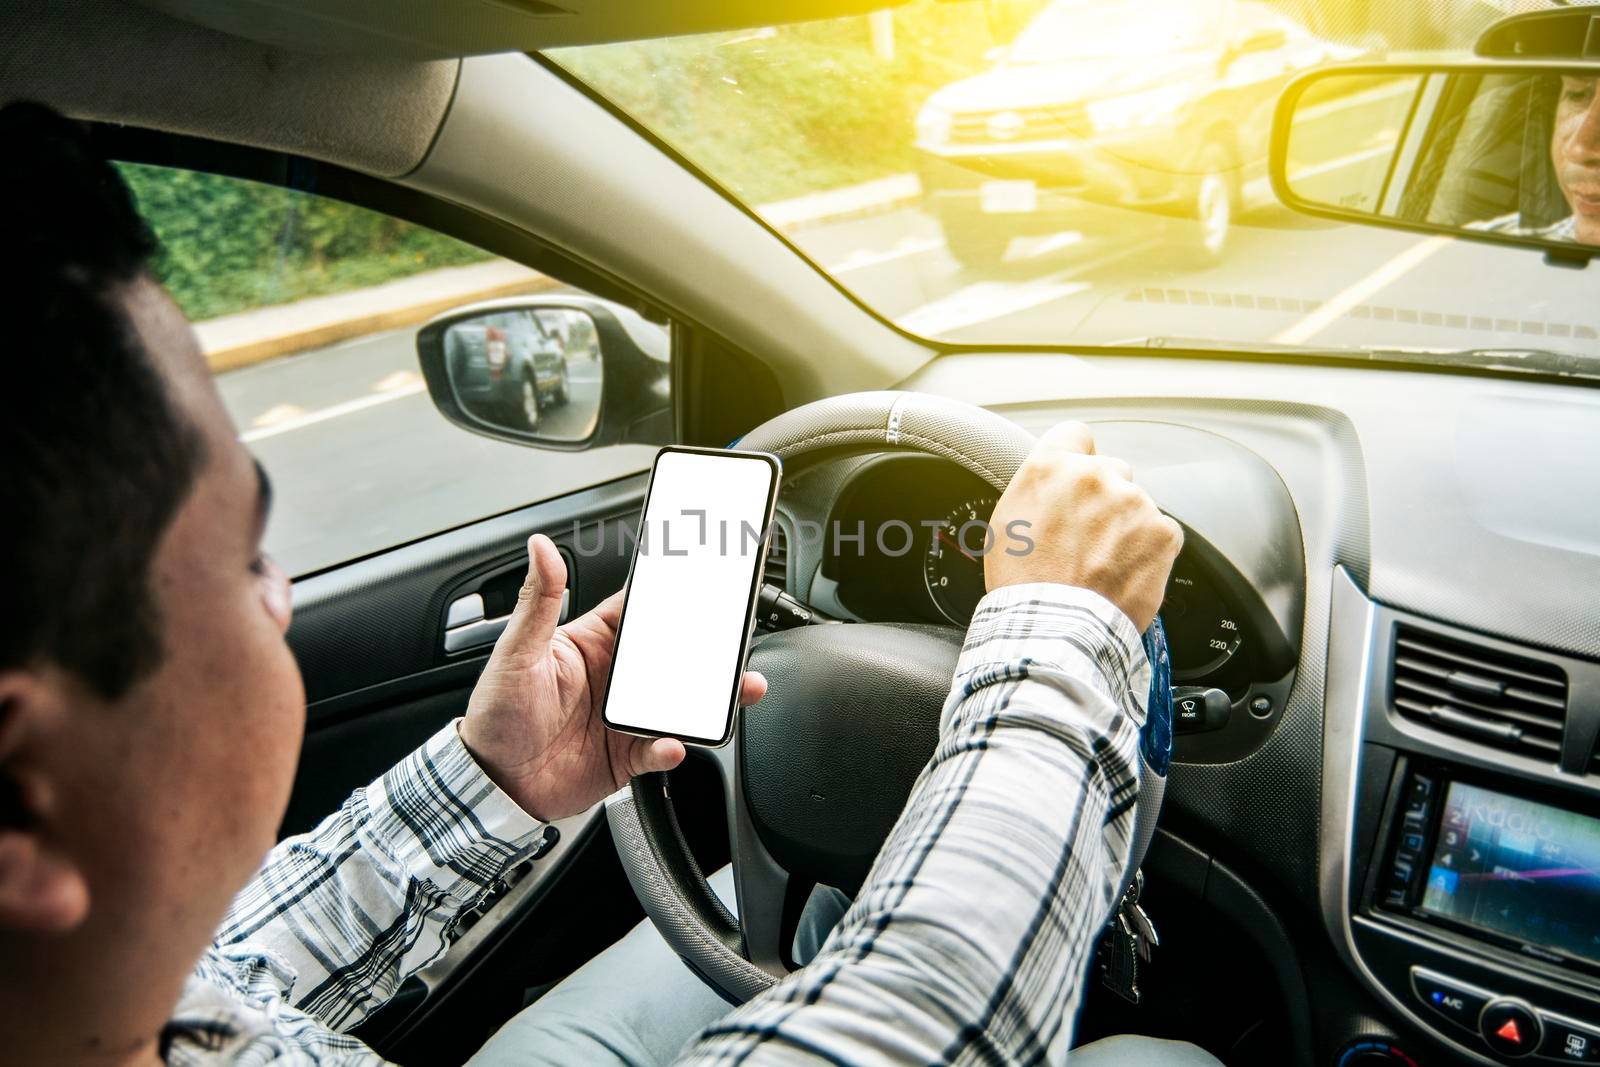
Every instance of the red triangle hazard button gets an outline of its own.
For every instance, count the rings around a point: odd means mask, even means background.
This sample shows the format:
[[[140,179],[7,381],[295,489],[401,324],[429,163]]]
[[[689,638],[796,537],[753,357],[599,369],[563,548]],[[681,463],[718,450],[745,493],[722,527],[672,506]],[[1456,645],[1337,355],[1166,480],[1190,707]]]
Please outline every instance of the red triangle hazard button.
[[[1503,999],[1487,1005],[1480,1017],[1480,1034],[1491,1049],[1505,1056],[1523,1056],[1535,1051],[1543,1039],[1543,1028],[1537,1015],[1519,1002]]]

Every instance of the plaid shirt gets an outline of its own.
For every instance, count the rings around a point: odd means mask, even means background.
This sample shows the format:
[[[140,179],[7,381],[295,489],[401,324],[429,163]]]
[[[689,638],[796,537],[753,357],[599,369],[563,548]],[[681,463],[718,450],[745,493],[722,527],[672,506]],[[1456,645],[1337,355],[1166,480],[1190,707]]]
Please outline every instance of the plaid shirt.
[[[1128,857],[1138,789],[1138,748],[1151,671],[1134,624],[1119,610],[1093,593],[1056,584],[1006,586],[983,597],[971,624],[941,720],[941,740],[857,898],[811,963],[785,981],[707,1029],[684,1061],[695,1065],[815,1063],[886,1064],[1062,1062],[1065,1058],[1093,944],[1109,917]]]
[[[681,1061],[692,1064],[1058,1062],[1065,1057],[1093,943],[1108,918],[1128,855],[1138,783],[1138,747],[1151,671],[1138,635],[1125,615],[1098,595],[1057,585],[1010,586],[985,596],[977,609],[943,713],[941,741],[857,899],[810,966],[710,1027]],[[360,1043],[340,1034],[388,998],[404,978],[442,953],[450,926],[520,857],[539,827],[484,777],[450,725],[310,834],[283,842],[233,907],[214,947],[201,960],[169,1029],[168,1064],[373,1064],[381,1061]]]
[[[384,1003],[407,977],[443,954],[459,917],[476,905],[532,846],[542,826],[493,784],[464,747],[454,721],[375,782],[357,791],[313,832],[281,842],[233,904],[215,940],[188,981],[166,1033],[165,1060],[172,1067],[223,1064],[377,1064],[383,1062],[358,1040],[341,1034]]]

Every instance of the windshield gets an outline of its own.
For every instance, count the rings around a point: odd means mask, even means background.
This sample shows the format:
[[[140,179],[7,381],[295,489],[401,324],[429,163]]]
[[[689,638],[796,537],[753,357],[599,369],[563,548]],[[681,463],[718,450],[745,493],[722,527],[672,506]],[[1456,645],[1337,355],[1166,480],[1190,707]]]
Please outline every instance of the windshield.
[[[1426,351],[1424,358],[1465,358],[1468,350],[1542,350],[1579,358],[1600,357],[1597,271],[1552,268],[1539,252],[1312,219],[1284,210],[1271,192],[1266,165],[1274,104],[1288,80],[1323,64],[1392,56],[1461,58],[1482,29],[1516,5],[1465,0],[1277,0],[970,0],[916,0],[869,15],[708,35],[557,50],[551,57],[652,131],[764,219],[866,306],[910,333],[952,343]],[[1296,173],[1307,179],[1366,164],[1406,121],[1405,93],[1362,90],[1329,101],[1316,116],[1358,149]]]

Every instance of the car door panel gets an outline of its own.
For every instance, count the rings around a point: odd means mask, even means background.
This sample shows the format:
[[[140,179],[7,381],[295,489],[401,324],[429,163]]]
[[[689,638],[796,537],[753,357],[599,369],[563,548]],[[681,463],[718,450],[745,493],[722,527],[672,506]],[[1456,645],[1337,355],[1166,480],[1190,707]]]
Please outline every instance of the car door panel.
[[[302,580],[295,587],[295,619],[288,636],[304,677],[308,702],[306,739],[283,833],[304,831],[463,710],[492,645],[484,644],[452,654],[444,649],[448,605],[469,592],[484,595],[490,618],[509,610],[526,564],[526,538],[542,531],[557,543],[569,565],[569,615],[582,614],[623,584],[646,479],[642,473],[472,524]]]
[[[297,582],[295,619],[288,640],[301,666],[308,696],[307,733],[282,835],[304,832],[463,711],[491,645],[449,654],[443,646],[449,605],[464,594],[481,593],[489,617],[508,611],[526,567],[526,539],[537,531],[552,537],[568,562],[571,617],[585,612],[624,584],[648,477],[641,473],[474,523]],[[354,1032],[382,1053],[401,1062],[454,1063],[480,1044],[493,1028],[642,919],[597,806],[556,824],[556,831],[455,929],[451,947]],[[691,761],[673,774],[673,787],[695,855],[708,870],[728,862],[720,785],[707,761]]]

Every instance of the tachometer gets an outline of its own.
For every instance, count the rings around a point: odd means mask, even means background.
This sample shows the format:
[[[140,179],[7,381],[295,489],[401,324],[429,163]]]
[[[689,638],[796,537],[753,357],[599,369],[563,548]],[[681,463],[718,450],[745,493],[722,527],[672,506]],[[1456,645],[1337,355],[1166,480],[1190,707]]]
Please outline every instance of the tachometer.
[[[987,539],[993,536],[987,524],[998,498],[991,496],[976,496],[961,503],[944,516],[942,524],[930,539],[924,563],[924,575],[930,597],[939,611],[954,624],[964,626],[969,624],[978,602],[985,593],[983,556]],[[998,547],[989,542],[987,547],[992,550]]]

